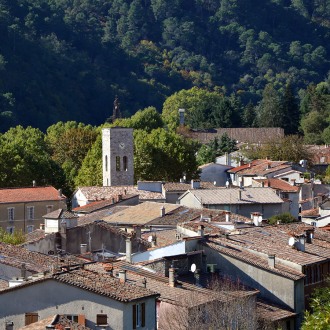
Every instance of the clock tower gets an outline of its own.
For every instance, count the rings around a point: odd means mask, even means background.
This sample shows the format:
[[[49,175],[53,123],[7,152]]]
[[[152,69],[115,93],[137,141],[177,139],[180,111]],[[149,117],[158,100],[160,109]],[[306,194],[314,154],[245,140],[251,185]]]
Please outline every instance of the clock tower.
[[[133,129],[131,128],[113,127],[115,128],[106,128],[102,129],[102,156],[103,178],[103,186],[109,186],[132,185],[134,184],[134,167],[133,161],[134,157],[133,148]]]

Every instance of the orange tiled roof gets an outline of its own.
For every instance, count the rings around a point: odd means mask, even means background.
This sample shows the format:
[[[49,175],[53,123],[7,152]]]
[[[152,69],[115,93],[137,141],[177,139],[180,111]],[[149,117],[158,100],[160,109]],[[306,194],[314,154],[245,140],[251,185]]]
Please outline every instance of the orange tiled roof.
[[[270,178],[268,179],[253,179],[256,181],[261,183],[263,182],[265,187],[270,187],[274,189],[283,191],[284,192],[298,192],[300,187],[291,185],[289,183],[283,180],[279,179]]]
[[[300,215],[303,216],[308,216],[317,217],[321,214],[319,214],[319,209],[317,208],[312,208],[314,209],[310,209],[301,211]]]
[[[15,188],[4,188],[0,189],[0,203],[9,203],[22,202],[43,201],[58,201],[67,199],[64,195],[60,195],[58,190],[51,186],[45,187],[37,187]]]

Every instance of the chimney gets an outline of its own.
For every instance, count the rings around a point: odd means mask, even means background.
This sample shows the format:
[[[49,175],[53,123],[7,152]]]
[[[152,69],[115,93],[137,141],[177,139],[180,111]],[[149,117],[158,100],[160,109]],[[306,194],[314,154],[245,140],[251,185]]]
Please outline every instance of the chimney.
[[[270,162],[267,162],[267,169],[270,169],[271,167],[271,166]]]
[[[296,186],[296,179],[291,179],[291,184],[292,186]]]
[[[304,252],[305,250],[305,245],[306,239],[305,235],[302,235],[298,237],[298,240],[295,245],[298,251],[300,251]]]
[[[134,230],[135,234],[135,237],[139,239],[141,238],[141,226],[137,225],[133,225]]]
[[[310,230],[306,230],[306,243],[312,243],[313,235],[314,230],[312,229]]]
[[[151,244],[152,247],[156,247],[157,243],[157,238],[155,234],[150,237],[152,237]]]
[[[230,222],[231,212],[229,211],[225,211],[225,220],[226,222]]]
[[[240,188],[238,191],[238,200],[241,200],[242,198],[242,191]]]
[[[115,198],[113,196],[112,198],[111,201],[112,199],[112,204],[115,204]]]
[[[142,287],[146,288],[147,284],[147,282],[146,278],[143,278],[142,281]]]
[[[165,213],[165,208],[163,205],[160,209],[160,215],[161,217],[165,216],[165,215],[166,211]]]
[[[174,287],[176,286],[176,269],[172,267],[170,268],[169,269],[169,286]]]
[[[87,251],[87,244],[80,244],[80,254],[85,254]]]
[[[58,189],[58,195],[61,199],[62,195],[62,189]]]
[[[45,230],[45,224],[40,224],[40,230]]]
[[[25,280],[27,279],[26,268],[26,264],[24,263],[22,263],[21,268],[21,277]]]
[[[35,187],[36,187],[36,181],[34,179],[32,182],[32,186]]]
[[[118,194],[117,199],[118,202],[122,201],[122,195],[120,194]]]
[[[243,158],[241,157],[240,156],[239,162],[239,166],[243,166],[244,164]]]
[[[198,269],[196,269],[195,273],[194,271],[195,284],[196,286],[201,287],[200,280],[200,270]]]
[[[126,261],[130,263],[132,262],[132,244],[131,239],[129,236],[126,240]]]
[[[271,268],[275,268],[275,255],[273,254],[269,254],[268,257],[268,266]]]
[[[126,270],[121,270],[123,269],[119,270],[119,279],[120,283],[125,283],[126,281]]]
[[[198,233],[197,231],[198,235],[199,236],[204,237],[204,226],[203,225],[199,225],[198,228]]]
[[[180,126],[184,126],[185,124],[185,109],[179,109],[179,120]]]
[[[200,181],[198,180],[191,180],[191,188],[194,189],[199,189],[200,187]]]

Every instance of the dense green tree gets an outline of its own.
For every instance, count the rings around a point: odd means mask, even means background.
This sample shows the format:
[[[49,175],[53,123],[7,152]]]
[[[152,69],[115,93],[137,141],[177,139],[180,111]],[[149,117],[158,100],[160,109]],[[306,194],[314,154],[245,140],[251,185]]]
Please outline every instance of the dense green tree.
[[[316,288],[313,292],[312,297],[310,300],[310,304],[311,310],[305,312],[305,317],[301,329],[304,330],[314,329],[321,330],[325,330],[329,329],[330,325],[330,291],[329,280],[327,280],[326,285],[321,288]]]
[[[311,164],[312,157],[305,144],[303,138],[297,135],[289,135],[279,139],[270,141],[262,145],[248,146],[241,148],[244,158],[249,159],[263,159],[267,158],[276,161],[276,160],[283,161],[290,161],[298,164],[300,160],[304,159],[308,161],[308,164]]]
[[[0,136],[0,187],[31,186],[34,179],[38,185],[53,185],[58,188],[66,189],[64,174],[60,167],[51,159],[49,152],[48,147],[44,140],[44,134],[38,129],[27,127],[25,130],[22,126],[18,126],[9,130]]]
[[[288,83],[285,88],[283,96],[282,95],[281,105],[283,116],[283,122],[282,126],[284,129],[285,134],[290,134],[288,135],[297,134],[298,130],[299,122],[299,108],[295,99],[292,88],[291,83]]]
[[[317,111],[310,111],[301,121],[301,126],[304,133],[305,138],[305,142],[308,144],[322,144],[323,142],[322,134],[324,129],[328,128],[327,118],[321,113]]]
[[[250,99],[248,104],[244,107],[241,120],[243,127],[253,127],[255,126],[256,116],[256,112],[255,108],[253,104]]]
[[[278,222],[283,223],[291,223],[295,221],[297,221],[297,219],[288,212],[280,214],[276,215],[275,215],[269,218],[268,221],[269,224],[274,225],[278,223]]]
[[[52,157],[55,162],[61,166],[65,173],[67,182],[73,191],[74,187],[74,181],[80,167],[87,153],[94,143],[99,132],[95,128],[90,125],[86,125],[71,121],[66,123],[60,122],[47,128],[47,134],[45,139],[49,146]]]
[[[278,93],[272,84],[267,84],[263,92],[263,97],[258,107],[257,112],[257,122],[259,127],[283,127],[284,119],[284,115],[281,108],[280,98]]]
[[[182,176],[185,171],[187,178],[195,178],[197,175],[197,164],[195,156],[195,152],[197,151],[197,144],[184,138],[176,133],[170,132],[161,128],[153,130],[149,135],[147,132],[140,130],[134,131],[134,164],[135,176],[137,180],[153,180],[178,181]]]

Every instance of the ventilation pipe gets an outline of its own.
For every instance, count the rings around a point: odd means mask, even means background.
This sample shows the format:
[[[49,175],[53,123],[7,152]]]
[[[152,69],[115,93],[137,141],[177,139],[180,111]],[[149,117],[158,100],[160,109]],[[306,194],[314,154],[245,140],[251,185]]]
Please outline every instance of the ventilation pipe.
[[[172,267],[170,268],[169,269],[169,286],[171,287],[175,287],[176,285],[176,269]]]

